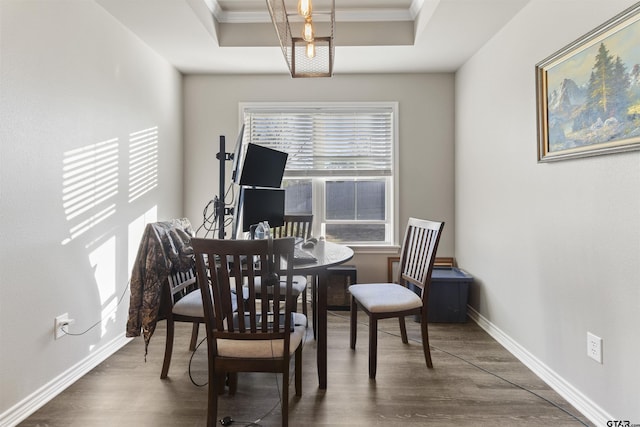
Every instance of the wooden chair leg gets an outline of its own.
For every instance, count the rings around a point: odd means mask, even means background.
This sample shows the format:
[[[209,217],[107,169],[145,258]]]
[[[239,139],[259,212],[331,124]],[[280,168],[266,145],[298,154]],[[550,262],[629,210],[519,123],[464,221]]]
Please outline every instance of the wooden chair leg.
[[[225,373],[217,373],[214,380],[215,384],[215,388],[218,395],[223,395],[225,391],[225,389],[227,378],[227,374]]]
[[[369,375],[370,379],[375,379],[376,375],[377,365],[377,320],[374,316],[370,316],[369,321]]]
[[[306,287],[302,293],[302,313],[306,316],[304,317],[308,317],[307,300],[307,290]],[[307,327],[308,325],[308,320],[307,322]]]
[[[209,356],[208,359],[208,391],[207,414],[207,427],[215,427],[216,425],[217,412],[218,400],[218,382],[216,379],[215,364],[213,358]]]
[[[193,352],[196,349],[198,336],[199,328],[199,323],[197,322],[193,322],[191,339],[190,343],[189,350]]]
[[[433,367],[430,351],[428,332],[426,318],[421,323],[421,332],[423,347],[423,351],[425,356],[425,360],[428,368],[432,369]]]
[[[316,311],[317,305],[316,296],[317,292],[317,288],[319,277],[318,275],[313,275],[311,282],[312,289],[311,294],[311,306],[312,310],[313,328],[313,336],[315,341],[317,338],[317,333],[316,329],[317,321],[317,315]]]
[[[401,335],[402,342],[405,344],[408,344],[408,339],[406,329],[406,325],[404,316],[400,316],[399,319],[399,323]]]
[[[288,427],[288,412],[289,390],[289,366],[290,365],[286,364],[283,374],[282,389],[282,400],[281,404],[282,420],[282,427]]]
[[[229,394],[231,395],[235,395],[237,391],[238,377],[238,373],[236,372],[230,372],[232,373],[227,373],[227,384],[229,388]]]
[[[356,346],[357,332],[357,303],[354,297],[351,297],[350,316],[350,348],[354,350]]]
[[[160,378],[163,379],[167,378],[171,360],[172,354],[173,345],[174,337],[174,322],[172,318],[168,317],[166,321],[166,337],[164,359]]]
[[[302,396],[302,344],[295,350],[295,384],[296,396]]]

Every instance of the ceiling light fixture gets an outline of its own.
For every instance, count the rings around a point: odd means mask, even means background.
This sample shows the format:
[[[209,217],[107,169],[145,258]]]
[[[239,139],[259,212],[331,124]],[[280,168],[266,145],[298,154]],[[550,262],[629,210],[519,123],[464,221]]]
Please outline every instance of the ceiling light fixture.
[[[311,16],[312,12],[312,4],[311,0],[299,0],[298,3],[298,14],[306,18]]]
[[[297,14],[288,14],[285,7],[285,0],[267,0],[268,9],[277,34],[280,45],[292,77],[331,77],[333,71],[334,49],[335,5],[335,0],[323,0],[329,10],[323,11],[314,10],[311,0],[298,0]],[[301,28],[296,33],[302,37],[294,37],[291,30],[292,26]],[[317,4],[321,0],[316,0]]]
[[[310,59],[312,59],[314,58],[316,54],[315,50],[315,46],[314,42],[308,42],[306,48],[306,53],[305,51],[306,56]]]
[[[305,19],[305,21],[302,32],[302,37],[305,41],[309,43],[314,41],[314,37],[315,33],[312,21],[311,16],[310,16]]]

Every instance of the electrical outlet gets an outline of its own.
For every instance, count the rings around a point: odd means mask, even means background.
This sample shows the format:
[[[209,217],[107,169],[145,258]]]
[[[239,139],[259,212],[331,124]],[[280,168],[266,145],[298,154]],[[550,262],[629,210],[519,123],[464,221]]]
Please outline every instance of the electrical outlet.
[[[64,336],[65,332],[62,330],[63,326],[67,326],[72,322],[70,321],[68,313],[64,313],[64,314],[57,316],[54,320],[54,337],[56,340]]]
[[[589,357],[602,364],[602,338],[599,337],[589,332],[587,334],[587,354]]]

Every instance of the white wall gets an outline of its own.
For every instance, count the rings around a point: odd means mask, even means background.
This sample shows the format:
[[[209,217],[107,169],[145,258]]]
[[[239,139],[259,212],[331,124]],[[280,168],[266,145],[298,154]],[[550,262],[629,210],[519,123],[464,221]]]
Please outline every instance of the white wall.
[[[453,74],[396,74],[392,75],[338,75],[328,79],[293,79],[287,76],[184,76],[185,134],[185,212],[194,225],[202,223],[202,211],[208,201],[218,194],[218,166],[215,159],[220,135],[225,135],[229,153],[233,151],[239,127],[239,102],[281,101],[312,102],[352,101],[395,101],[399,102],[400,186],[400,232],[403,233],[408,216],[447,221],[438,252],[439,256],[452,256],[454,236],[453,173]],[[386,281],[387,269],[386,258],[390,253],[375,255],[357,255],[351,263],[358,266],[358,281]],[[229,161],[228,172],[232,169]]]
[[[129,293],[118,308],[114,307],[127,286],[130,258],[134,256],[145,217],[164,219],[182,215],[181,75],[93,2],[81,0],[55,1],[0,1],[1,84],[0,113],[0,243],[0,425],[12,425],[85,368],[123,343]],[[143,195],[132,201],[129,196],[130,133],[157,127],[157,138],[149,141],[158,156],[156,187],[150,180]],[[78,200],[71,198],[70,168],[78,160],[77,153],[93,153],[87,159],[87,183],[81,193],[87,196],[88,209],[73,218],[70,206],[79,206]],[[81,332],[103,318],[105,322],[81,336],[53,340],[53,317],[66,312],[76,321],[69,331]],[[99,199],[97,147],[110,147],[113,168],[108,175],[111,188]],[[75,228],[84,221],[90,226],[81,234]]]
[[[456,257],[477,279],[471,295],[471,305],[495,327],[513,340],[568,387],[577,401],[592,409],[591,419],[603,424],[610,418],[640,423],[640,377],[638,328],[640,312],[640,152],[618,154],[539,165],[536,160],[536,133],[535,64],[604,22],[632,4],[631,0],[589,1],[532,0],[515,18],[466,64],[456,75]],[[586,357],[586,335],[588,330],[604,339],[604,364],[600,364]]]

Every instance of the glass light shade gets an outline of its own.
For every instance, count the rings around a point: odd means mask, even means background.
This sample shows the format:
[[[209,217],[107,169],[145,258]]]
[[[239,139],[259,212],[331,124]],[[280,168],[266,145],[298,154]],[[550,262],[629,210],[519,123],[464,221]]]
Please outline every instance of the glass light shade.
[[[307,43],[306,48],[306,55],[309,59],[313,59],[314,58],[316,54],[315,45],[313,42],[309,42],[311,43]]]
[[[307,18],[305,21],[302,34],[302,38],[307,42],[312,42],[314,39],[314,31],[312,22],[310,18]]]
[[[312,12],[312,4],[311,0],[299,0],[298,3],[298,14],[306,18],[311,16]]]

